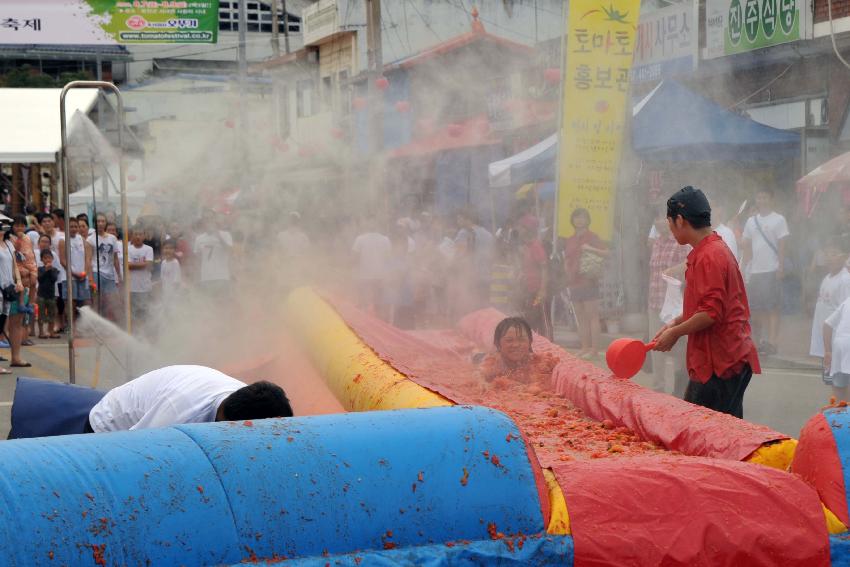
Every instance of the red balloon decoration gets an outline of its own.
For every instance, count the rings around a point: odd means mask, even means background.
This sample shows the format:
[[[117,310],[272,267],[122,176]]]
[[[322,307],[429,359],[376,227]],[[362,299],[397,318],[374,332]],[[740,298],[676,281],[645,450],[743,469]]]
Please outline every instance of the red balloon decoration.
[[[402,100],[395,103],[395,108],[397,112],[401,113],[405,113],[409,111],[411,107],[410,102],[405,100]]]
[[[375,80],[375,86],[378,90],[383,91],[384,91],[388,88],[389,84],[389,82],[387,78],[382,76]]]
[[[368,103],[366,98],[362,97],[354,97],[352,100],[352,107],[356,110],[362,110],[366,108]]]
[[[463,131],[463,127],[461,124],[453,123],[448,125],[447,129],[448,133],[451,137],[457,137],[461,135]]]
[[[544,79],[547,84],[552,85],[556,85],[560,83],[561,79],[561,72],[559,68],[546,68],[544,71]]]

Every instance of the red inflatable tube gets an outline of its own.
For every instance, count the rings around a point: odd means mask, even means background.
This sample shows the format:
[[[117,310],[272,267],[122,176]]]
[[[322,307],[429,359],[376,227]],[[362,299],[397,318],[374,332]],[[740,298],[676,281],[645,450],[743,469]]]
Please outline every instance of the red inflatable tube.
[[[850,525],[847,502],[843,468],[839,455],[835,438],[827,419],[823,413],[818,413],[807,422],[801,431],[800,440],[791,467],[791,471],[801,476],[816,489],[823,503],[845,526]]]
[[[615,425],[627,427],[644,439],[688,455],[737,460],[743,460],[766,443],[790,438],[765,426],[755,424],[691,404],[670,396],[649,390],[629,381],[614,378],[608,371],[576,358],[546,339],[535,334],[532,344],[535,352],[556,354],[561,361],[553,373],[553,387],[591,418],[597,420],[611,420]],[[494,329],[504,315],[494,309],[486,309],[472,313],[461,320],[458,326],[463,334],[482,348],[491,345]]]
[[[566,498],[574,538],[576,567],[617,565],[746,566],[826,566],[830,564],[829,540],[818,493],[798,477],[778,470],[733,461],[671,455],[593,460],[556,465],[553,470]]]

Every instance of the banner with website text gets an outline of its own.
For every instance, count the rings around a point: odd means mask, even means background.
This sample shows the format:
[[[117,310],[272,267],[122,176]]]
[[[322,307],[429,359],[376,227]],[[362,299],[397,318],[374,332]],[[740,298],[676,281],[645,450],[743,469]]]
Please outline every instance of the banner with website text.
[[[0,0],[0,44],[70,44],[74,45],[196,43],[217,43],[219,0]]]
[[[591,229],[604,240],[611,239],[617,178],[629,93],[629,82],[637,24],[639,20],[640,0],[572,0],[569,5],[561,132],[559,147],[558,231],[560,236],[572,236],[573,230],[570,218],[574,209],[583,208],[589,211],[592,220]]]

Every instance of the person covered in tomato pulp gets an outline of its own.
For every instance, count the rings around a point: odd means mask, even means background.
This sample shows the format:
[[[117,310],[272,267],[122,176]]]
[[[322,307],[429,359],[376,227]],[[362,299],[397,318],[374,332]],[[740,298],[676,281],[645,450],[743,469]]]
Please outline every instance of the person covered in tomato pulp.
[[[690,244],[693,248],[687,259],[683,308],[683,313],[661,328],[655,338],[655,350],[668,353],[683,336],[688,336],[686,360],[690,381],[685,393],[686,401],[741,418],[743,414],[743,397],[752,375],[761,371],[757,351],[751,335],[749,304],[742,276],[734,255],[722,239],[711,227],[711,206],[701,190],[688,186],[673,195],[667,202],[667,220],[670,231],[680,244]]]
[[[528,322],[520,317],[509,317],[502,320],[497,326],[494,333],[494,344],[496,351],[485,356],[481,362],[479,373],[487,387],[502,388],[517,384],[532,386],[538,389],[550,387],[552,371],[558,362],[557,358],[551,355],[535,353],[532,348],[532,331]]]

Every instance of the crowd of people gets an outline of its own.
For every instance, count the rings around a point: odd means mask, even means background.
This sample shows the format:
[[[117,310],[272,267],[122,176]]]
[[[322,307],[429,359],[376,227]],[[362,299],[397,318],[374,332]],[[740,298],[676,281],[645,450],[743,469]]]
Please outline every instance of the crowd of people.
[[[127,259],[125,268],[122,230],[113,213],[97,213],[93,226],[86,214],[72,215],[66,225],[64,210],[55,209],[49,213],[32,213],[17,216],[3,222],[3,244],[0,248],[0,315],[2,328],[11,351],[10,367],[27,367],[31,365],[22,356],[22,347],[32,345],[34,336],[43,339],[59,339],[67,329],[66,310],[69,288],[76,312],[81,307],[89,305],[102,316],[122,326],[126,323],[123,287],[129,286],[131,313],[134,333],[154,332],[190,284],[208,292],[212,295],[226,293],[231,279],[231,260],[235,244],[230,232],[219,227],[218,214],[206,210],[189,231],[178,222],[167,225],[157,217],[141,218],[128,229]],[[0,374],[11,373],[8,369],[0,368]]]

